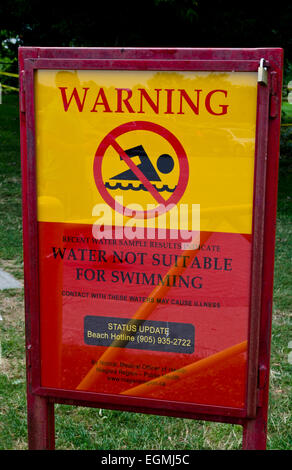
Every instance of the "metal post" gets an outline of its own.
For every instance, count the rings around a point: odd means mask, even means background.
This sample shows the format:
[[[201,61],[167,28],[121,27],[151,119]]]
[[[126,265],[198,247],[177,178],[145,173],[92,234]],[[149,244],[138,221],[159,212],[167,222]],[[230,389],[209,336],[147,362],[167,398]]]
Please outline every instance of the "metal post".
[[[260,412],[258,416],[255,419],[247,420],[243,427],[243,441],[242,446],[243,450],[266,450],[267,426],[267,421],[264,415]]]
[[[261,368],[262,373],[259,374],[258,402],[258,406],[256,412],[256,417],[251,419],[246,420],[243,426],[243,441],[242,446],[243,450],[266,450],[267,434],[268,409],[269,389],[269,379],[266,368]]]
[[[55,437],[54,414],[54,403],[45,398],[28,393],[27,396],[27,412],[28,434],[28,444],[29,450],[55,450]]]

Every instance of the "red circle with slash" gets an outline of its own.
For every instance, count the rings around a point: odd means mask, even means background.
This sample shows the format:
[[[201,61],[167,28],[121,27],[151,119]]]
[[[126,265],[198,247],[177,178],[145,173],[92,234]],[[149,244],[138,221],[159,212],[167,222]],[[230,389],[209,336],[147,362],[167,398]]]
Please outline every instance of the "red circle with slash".
[[[189,167],[186,153],[183,147],[177,138],[167,129],[155,123],[144,121],[134,121],[120,125],[107,134],[101,142],[96,152],[95,156],[93,169],[96,186],[105,202],[115,210],[127,217],[144,218],[149,218],[156,217],[170,210],[181,198],[184,193],[188,183],[189,173]],[[138,130],[149,131],[159,135],[170,143],[176,153],[179,163],[179,176],[178,183],[175,190],[169,199],[165,200],[137,166],[136,166],[118,143],[116,139],[126,133]],[[112,146],[145,187],[152,195],[158,204],[155,208],[148,211],[138,211],[130,209],[119,204],[116,201],[106,189],[102,176],[102,164],[103,158],[107,150],[111,146]]]

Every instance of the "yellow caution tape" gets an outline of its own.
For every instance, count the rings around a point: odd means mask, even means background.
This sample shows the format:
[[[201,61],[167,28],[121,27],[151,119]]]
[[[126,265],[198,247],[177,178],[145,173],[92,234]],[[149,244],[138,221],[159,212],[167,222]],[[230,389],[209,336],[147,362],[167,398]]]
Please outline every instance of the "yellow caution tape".
[[[9,77],[14,77],[18,78],[20,76],[17,74],[5,72],[0,71],[0,75],[11,76]]]
[[[15,91],[19,91],[19,88],[13,87],[3,84],[1,84],[2,89],[3,88],[10,89]]]

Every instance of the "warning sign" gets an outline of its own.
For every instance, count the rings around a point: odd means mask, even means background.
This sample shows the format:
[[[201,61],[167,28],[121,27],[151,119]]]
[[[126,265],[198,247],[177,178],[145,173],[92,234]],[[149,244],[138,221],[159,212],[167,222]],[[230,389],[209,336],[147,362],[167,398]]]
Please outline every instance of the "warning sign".
[[[282,53],[277,49],[228,50],[64,49],[25,48],[20,52],[22,165],[23,172],[24,236],[27,341],[29,426],[32,435],[38,429],[52,430],[52,403],[58,401],[153,413],[187,417],[199,417],[244,425],[246,443],[266,433],[270,331],[265,327],[271,324],[273,247],[275,234],[277,151],[274,144],[279,140],[280,109],[276,106],[280,83]],[[269,120],[270,93],[274,99],[273,118]],[[259,394],[258,377],[263,385]],[[42,442],[51,442],[47,435]]]
[[[117,71],[72,71],[39,70],[36,74],[36,107],[37,151],[38,225],[40,256],[42,382],[43,386],[104,393],[134,394],[137,386],[139,396],[214,405],[243,407],[244,402],[250,285],[251,239],[257,81],[254,73],[193,73]],[[196,376],[196,386],[191,385],[193,365],[207,358],[210,368]],[[194,206],[200,208],[200,232],[188,226]],[[160,222],[164,218],[163,231],[143,230],[143,224]],[[185,368],[189,372],[170,379],[168,374]],[[158,381],[154,388],[145,385],[151,378]],[[221,352],[228,360],[220,362]]]
[[[37,70],[36,75],[36,130],[40,137],[36,142],[38,158],[37,176],[38,188],[38,217],[40,221],[86,223],[94,224],[97,219],[94,206],[103,204],[112,211],[108,218],[108,225],[124,226],[133,215],[138,222],[145,218],[152,222],[167,212],[169,217],[173,205],[190,209],[192,204],[200,205],[201,216],[200,229],[207,231],[233,233],[251,233],[252,215],[256,112],[254,105],[257,94],[257,74],[250,72],[180,72],[80,70],[75,71]],[[171,224],[167,218],[165,227],[171,229]]]

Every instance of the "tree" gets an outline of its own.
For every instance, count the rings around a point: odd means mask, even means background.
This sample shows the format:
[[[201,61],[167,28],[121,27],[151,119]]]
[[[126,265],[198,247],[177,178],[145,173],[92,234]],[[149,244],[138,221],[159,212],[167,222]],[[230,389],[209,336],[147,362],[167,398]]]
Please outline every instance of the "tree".
[[[291,34],[292,4],[279,0],[276,5],[270,2],[264,4],[247,0],[240,2],[225,0],[129,0],[122,2],[92,2],[52,1],[44,4],[36,0],[0,0],[0,54],[11,54],[15,56],[18,44],[29,46],[53,46],[124,47],[128,46],[183,47],[258,47],[277,46],[285,48],[286,59],[292,59]],[[16,43],[3,43],[6,38],[16,38]]]

